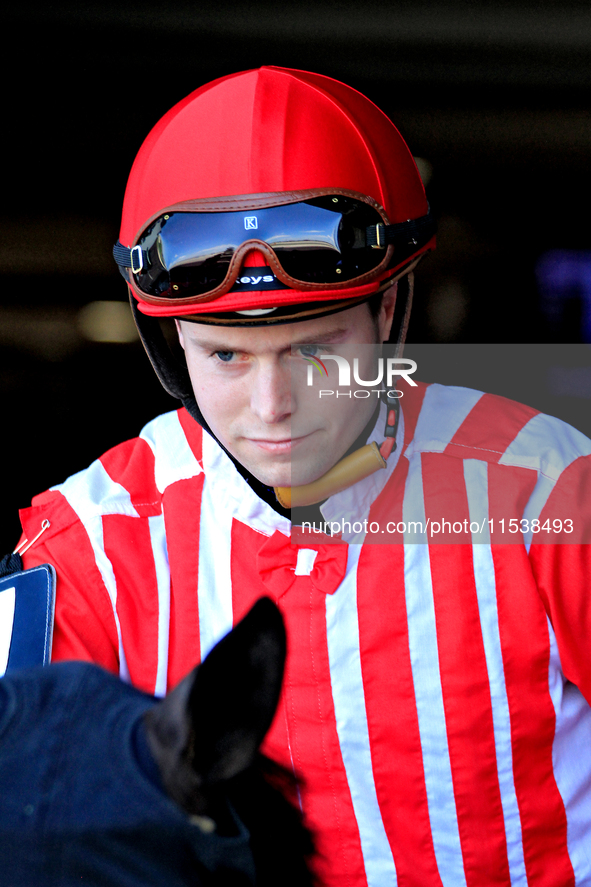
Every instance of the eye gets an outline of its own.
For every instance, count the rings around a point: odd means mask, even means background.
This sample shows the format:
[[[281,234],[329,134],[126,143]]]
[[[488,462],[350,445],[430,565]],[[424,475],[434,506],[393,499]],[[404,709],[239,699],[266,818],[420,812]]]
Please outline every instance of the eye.
[[[231,351],[216,351],[215,354],[218,358],[220,360],[224,362],[230,362],[234,356],[235,353]]]
[[[302,345],[299,350],[301,354],[304,358],[307,357],[313,357],[318,355],[319,351],[319,346],[315,345]]]

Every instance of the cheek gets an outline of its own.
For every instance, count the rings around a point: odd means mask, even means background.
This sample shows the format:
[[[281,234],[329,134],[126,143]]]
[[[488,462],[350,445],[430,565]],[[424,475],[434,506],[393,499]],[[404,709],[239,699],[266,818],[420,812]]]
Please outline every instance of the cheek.
[[[209,425],[214,429],[219,428],[225,428],[235,416],[237,411],[236,399],[226,390],[226,386],[203,383],[199,386],[193,385],[198,404]]]
[[[347,399],[344,403],[337,400],[333,406],[333,421],[335,425],[343,430],[344,435],[351,438],[351,442],[355,439],[366,424],[377,406],[377,397],[375,395],[368,397]]]
[[[240,378],[230,378],[219,373],[202,371],[209,369],[206,367],[198,374],[195,367],[191,375],[194,393],[200,409],[206,421],[212,430],[224,445],[231,446],[233,438],[237,435],[237,429],[244,425],[243,419],[245,411],[248,405],[247,387]]]

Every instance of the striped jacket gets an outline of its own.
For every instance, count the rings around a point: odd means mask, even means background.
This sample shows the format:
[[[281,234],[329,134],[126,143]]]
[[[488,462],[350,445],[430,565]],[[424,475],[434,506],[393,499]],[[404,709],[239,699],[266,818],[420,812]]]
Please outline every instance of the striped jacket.
[[[289,523],[255,495],[217,444],[182,410],[158,417],[135,439],[115,447],[84,471],[42,495],[22,515],[25,536],[32,540],[46,518],[51,524],[24,556],[26,567],[49,561],[56,567],[58,579],[54,659],[76,658],[96,661],[145,690],[161,694],[178,681],[263,593],[276,598],[288,624],[289,652],[282,703],[267,741],[267,752],[303,776],[302,804],[317,841],[321,882],[340,887],[530,885],[536,887],[591,885],[591,547],[587,543],[591,526],[591,441],[569,426],[514,402],[466,389],[430,385],[405,392],[398,445],[387,468],[328,501],[324,514],[354,512],[375,522],[452,521],[463,531],[446,543],[431,535],[392,537],[390,544],[289,544]],[[542,534],[496,538],[500,521],[572,520],[577,531],[566,544],[537,544]],[[481,534],[476,545],[470,534],[477,523]]]

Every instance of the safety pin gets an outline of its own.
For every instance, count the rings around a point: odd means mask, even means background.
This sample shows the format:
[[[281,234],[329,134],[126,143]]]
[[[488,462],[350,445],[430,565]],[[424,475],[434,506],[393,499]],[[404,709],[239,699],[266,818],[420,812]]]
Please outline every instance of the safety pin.
[[[44,519],[41,524],[41,529],[33,539],[29,542],[25,538],[17,547],[13,553],[21,555],[25,553],[39,538],[51,525],[49,519]]]

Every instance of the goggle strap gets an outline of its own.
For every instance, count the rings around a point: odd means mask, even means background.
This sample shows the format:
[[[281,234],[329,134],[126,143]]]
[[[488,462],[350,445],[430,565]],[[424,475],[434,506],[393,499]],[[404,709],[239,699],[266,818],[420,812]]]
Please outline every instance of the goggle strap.
[[[436,234],[436,223],[430,211],[425,216],[394,225],[374,225],[366,228],[366,245],[370,247],[384,248],[391,243],[401,246],[403,242],[409,245],[416,244],[424,238],[429,239]],[[143,265],[141,248],[137,246],[132,249],[125,247],[118,240],[113,248],[113,256],[115,261],[120,268],[129,268],[136,273],[140,271]]]
[[[436,224],[430,210],[428,214],[418,219],[412,219],[405,222],[387,226],[381,224],[370,226],[366,229],[366,245],[375,248],[386,248],[387,244],[406,245],[417,244],[431,238],[436,232]]]
[[[113,256],[116,263],[120,268],[132,268],[132,250],[122,245],[119,239],[113,247]]]
[[[401,287],[399,287],[398,297],[404,299],[403,308],[403,315],[398,332],[396,346],[395,357],[402,357],[408,329],[414,293],[414,270],[411,266],[411,269],[405,276],[401,278],[400,282],[406,285],[406,293],[403,295],[400,291]]]

